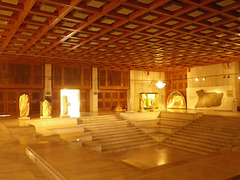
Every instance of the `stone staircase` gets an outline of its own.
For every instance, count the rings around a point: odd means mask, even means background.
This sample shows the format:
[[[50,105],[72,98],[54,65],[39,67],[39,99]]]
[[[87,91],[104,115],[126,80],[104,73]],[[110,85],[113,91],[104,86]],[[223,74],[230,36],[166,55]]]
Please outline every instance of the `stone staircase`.
[[[164,141],[160,144],[167,146],[180,149],[191,152],[203,155],[216,152],[221,151],[231,150],[234,146],[240,146],[240,139],[239,141],[240,134],[240,118],[236,117],[212,116],[214,115],[205,115],[191,123],[184,128],[175,133],[169,137]]]
[[[156,145],[159,144],[139,129],[120,116],[118,115],[102,115],[100,116],[94,116],[82,117],[78,119],[78,127],[84,127],[86,132],[92,135],[93,137],[93,142],[97,143],[102,145],[102,152],[109,153],[118,152],[148,146]]]
[[[139,127],[142,131],[146,133],[158,142],[162,142],[167,138],[189,124],[200,116],[200,114],[196,113],[179,113],[165,112],[161,112],[158,118],[145,119],[141,119],[133,120],[132,122],[135,126]]]

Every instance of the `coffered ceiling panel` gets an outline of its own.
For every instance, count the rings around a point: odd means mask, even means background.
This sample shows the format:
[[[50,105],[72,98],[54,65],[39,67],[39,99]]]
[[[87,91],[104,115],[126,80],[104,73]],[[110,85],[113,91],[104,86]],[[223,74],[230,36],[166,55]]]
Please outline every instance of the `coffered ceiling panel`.
[[[184,68],[228,62],[236,61],[240,60],[240,1],[236,0],[117,0],[0,0],[0,58],[1,62],[35,63],[46,63],[77,66],[105,67],[113,69],[128,69],[152,71],[171,71],[180,70]]]

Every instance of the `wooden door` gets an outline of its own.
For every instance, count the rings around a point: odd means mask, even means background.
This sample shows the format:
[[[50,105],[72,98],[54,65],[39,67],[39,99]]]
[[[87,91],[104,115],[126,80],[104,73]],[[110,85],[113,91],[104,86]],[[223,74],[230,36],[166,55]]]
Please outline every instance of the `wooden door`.
[[[117,109],[115,108],[121,109],[125,108],[127,105],[127,91],[125,90],[103,90],[98,93],[98,110],[101,111],[109,111]]]

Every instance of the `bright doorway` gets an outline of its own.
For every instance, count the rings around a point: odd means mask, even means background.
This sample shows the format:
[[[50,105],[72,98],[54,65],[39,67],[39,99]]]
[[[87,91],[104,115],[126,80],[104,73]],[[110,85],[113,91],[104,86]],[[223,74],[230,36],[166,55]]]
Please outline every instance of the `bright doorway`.
[[[63,99],[63,96],[67,96],[68,108],[68,115],[71,117],[80,117],[80,90],[70,89],[63,89],[59,92],[61,92],[61,116],[63,113],[63,107],[62,103]]]

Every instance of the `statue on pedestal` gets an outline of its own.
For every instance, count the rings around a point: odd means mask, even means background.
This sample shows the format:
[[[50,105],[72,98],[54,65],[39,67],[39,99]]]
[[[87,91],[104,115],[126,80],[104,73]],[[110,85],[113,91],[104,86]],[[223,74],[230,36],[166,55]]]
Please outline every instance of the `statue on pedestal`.
[[[153,99],[151,102],[151,111],[154,111],[155,109],[155,101]]]
[[[29,99],[28,95],[24,94],[22,94],[19,99],[19,104],[20,118],[27,118],[28,120],[29,110],[30,110],[29,105]]]
[[[141,96],[140,99],[140,103],[139,101],[140,106],[139,111],[140,112],[144,111],[144,100]]]
[[[64,117],[68,116],[68,106],[70,106],[70,103],[68,103],[68,97],[66,96],[62,96],[62,105],[63,109],[62,116],[66,116]]]
[[[50,103],[46,100],[42,103],[43,109],[43,117],[47,117],[51,116],[51,107]]]

